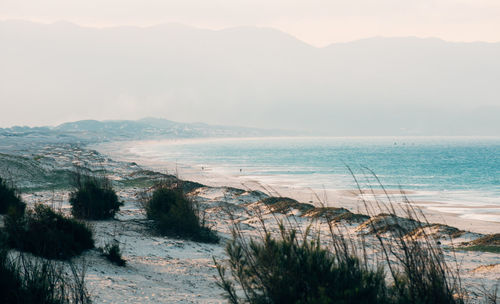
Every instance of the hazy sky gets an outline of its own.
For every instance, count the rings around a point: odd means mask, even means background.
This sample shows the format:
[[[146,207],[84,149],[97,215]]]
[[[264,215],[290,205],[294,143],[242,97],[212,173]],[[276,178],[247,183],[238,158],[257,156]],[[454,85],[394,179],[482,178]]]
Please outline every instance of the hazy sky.
[[[162,0],[0,0],[0,19],[25,19],[35,21],[50,22],[64,20],[84,25],[99,26],[124,25],[150,25],[168,22],[176,22],[205,28],[216,29],[244,25],[273,27],[291,34],[300,39],[316,46],[322,46],[335,42],[341,42],[376,36],[404,36],[437,37],[450,41],[500,41],[500,0],[494,0],[300,0],[184,0],[178,1]]]
[[[500,0],[253,0],[44,0],[0,0],[0,128],[15,125],[50,125],[82,119],[136,119],[148,116],[160,117],[178,121],[257,127],[310,130],[314,134],[357,135],[420,134],[500,134],[500,88]],[[400,37],[363,39],[376,36]]]

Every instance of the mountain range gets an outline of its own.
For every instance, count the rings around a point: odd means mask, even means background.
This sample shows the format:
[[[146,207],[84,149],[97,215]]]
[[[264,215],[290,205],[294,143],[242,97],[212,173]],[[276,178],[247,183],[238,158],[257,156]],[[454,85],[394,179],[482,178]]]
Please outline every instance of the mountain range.
[[[220,30],[205,30],[177,24],[167,24],[149,27],[118,27],[100,28],[84,27],[66,22],[45,24],[22,21],[0,21],[0,98],[3,110],[0,115],[3,126],[27,123],[38,124],[86,119],[125,120],[151,116],[160,116],[179,121],[199,121],[220,125],[237,125],[262,128],[297,130],[322,135],[500,135],[500,43],[455,43],[433,38],[402,37],[398,38],[379,37],[344,43],[337,43],[321,48],[311,46],[285,33],[269,28],[243,27]]]

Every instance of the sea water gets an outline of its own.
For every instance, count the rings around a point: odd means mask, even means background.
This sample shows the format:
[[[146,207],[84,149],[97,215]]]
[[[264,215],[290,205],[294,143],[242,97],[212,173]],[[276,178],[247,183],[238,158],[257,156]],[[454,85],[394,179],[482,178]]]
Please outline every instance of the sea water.
[[[294,186],[315,189],[356,189],[358,182],[363,188],[370,184],[378,184],[376,176],[387,189],[413,190],[415,199],[454,204],[456,213],[463,213],[462,207],[483,206],[480,216],[468,211],[468,217],[485,219],[500,222],[500,137],[372,137],[366,138],[300,137],[283,138],[207,139],[151,142],[133,147],[134,152],[167,161],[190,166],[206,171],[257,180],[271,185],[276,182],[289,183]]]

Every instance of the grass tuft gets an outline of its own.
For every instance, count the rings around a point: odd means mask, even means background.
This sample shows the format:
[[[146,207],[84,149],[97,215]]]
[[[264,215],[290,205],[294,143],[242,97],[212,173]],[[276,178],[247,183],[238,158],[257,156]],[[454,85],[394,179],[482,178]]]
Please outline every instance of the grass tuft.
[[[104,248],[103,249],[103,254],[106,259],[112,263],[118,266],[122,267],[126,265],[126,260],[122,258],[122,254],[118,243],[116,242],[111,243],[113,244],[106,244]]]
[[[28,257],[21,253],[16,255],[9,255],[5,242],[0,241],[0,303],[7,304],[87,304],[91,303],[90,297],[85,287],[85,273],[84,268],[79,268],[74,264],[69,264],[70,271],[68,274],[62,265],[48,260]]]
[[[280,231],[272,233],[273,227],[267,224],[260,206],[253,212],[261,226],[260,233],[251,237],[243,234],[238,217],[228,213],[233,221],[232,238],[225,249],[229,260],[224,263],[215,262],[219,274],[218,282],[230,303],[378,303],[401,304],[405,303],[434,304],[465,304],[465,293],[461,286],[458,264],[450,265],[446,262],[444,253],[434,237],[425,229],[429,224],[422,212],[409,202],[403,191],[401,204],[394,202],[379,182],[382,191],[386,194],[385,201],[373,191],[370,201],[364,196],[371,191],[362,190],[358,183],[361,202],[371,218],[358,227],[359,237],[354,239],[342,223],[332,220],[337,216],[348,212],[339,208],[310,209],[310,217],[327,218],[319,223],[328,225],[329,238],[321,240],[320,235],[326,231],[319,229],[316,234],[311,233],[313,223],[302,232],[299,222],[293,215],[284,218],[278,214],[266,219],[276,220]],[[408,233],[419,230],[418,236]],[[369,257],[367,252],[373,252],[374,256]]]
[[[148,218],[154,221],[156,230],[162,235],[178,236],[196,241],[210,243],[216,243],[220,240],[215,231],[206,225],[204,216],[200,216],[200,211],[199,206],[184,194],[183,186],[178,183],[174,184],[168,184],[162,183],[157,186],[150,197],[147,197],[143,205]]]
[[[115,214],[123,204],[119,199],[112,187],[110,180],[104,177],[95,177],[76,173],[75,182],[76,190],[71,193],[69,201],[72,207],[72,213],[74,217],[82,219],[99,220],[103,220],[113,218]]]
[[[24,212],[26,205],[21,199],[19,195],[14,187],[9,185],[5,180],[0,177],[0,214],[6,214],[10,211],[22,214]]]
[[[495,253],[500,253],[500,233],[495,234],[489,234],[469,242],[463,244],[459,248],[460,250],[473,251],[479,251]]]
[[[6,217],[5,226],[10,246],[19,250],[29,252],[35,255],[50,259],[66,260],[80,254],[85,250],[90,249],[94,247],[94,242],[92,238],[92,232],[86,224],[75,219],[68,218],[45,205],[37,204],[32,210],[28,210],[25,215],[10,214]]]
[[[271,212],[286,214],[294,209],[298,210],[303,213],[307,212],[315,208],[313,205],[299,202],[293,199],[285,197],[269,197],[262,200],[261,202],[269,208]]]
[[[233,240],[226,246],[232,279],[227,277],[225,268],[215,261],[219,274],[218,285],[226,291],[226,296],[231,303],[383,303],[387,292],[382,269],[367,269],[356,257],[349,255],[336,255],[322,246],[319,238],[312,238],[308,239],[308,235],[299,237],[296,229],[287,229],[280,223],[280,236],[274,239],[269,232],[259,241],[251,239],[248,243],[237,231],[233,229]],[[241,290],[242,297],[238,295],[235,282]]]

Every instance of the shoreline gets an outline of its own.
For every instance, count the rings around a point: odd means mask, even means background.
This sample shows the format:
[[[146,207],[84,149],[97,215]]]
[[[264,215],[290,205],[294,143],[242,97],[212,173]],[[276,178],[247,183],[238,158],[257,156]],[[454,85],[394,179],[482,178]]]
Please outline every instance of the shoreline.
[[[298,186],[281,181],[276,181],[272,184],[265,183],[261,180],[247,178],[243,176],[222,174],[208,170],[201,170],[192,165],[176,163],[157,159],[134,153],[133,145],[159,141],[127,141],[125,142],[113,142],[90,145],[86,147],[92,149],[117,161],[133,162],[158,172],[178,175],[182,179],[196,182],[213,187],[231,187],[252,190],[259,190],[271,195],[289,197],[301,202],[311,203],[317,206],[343,207],[353,212],[366,213],[363,206],[359,201],[360,195],[359,191],[354,189],[313,189],[308,187]],[[461,203],[451,203],[418,199],[419,191],[411,190],[403,190],[411,202],[422,210],[430,223],[439,223],[448,225],[471,232],[488,234],[500,231],[500,212],[491,215],[478,213],[473,211],[484,211],[489,208],[495,210],[500,210],[500,206],[494,205],[477,206],[465,205]],[[401,196],[401,190],[387,189],[388,194],[393,198]],[[373,193],[376,197],[382,193],[379,189],[366,196],[367,200],[373,199]],[[493,221],[481,219],[481,217],[490,217]],[[178,139],[171,142],[182,142]],[[463,213],[466,209],[470,213]]]
[[[208,244],[171,237],[158,236],[151,232],[146,224],[146,217],[140,202],[140,194],[149,187],[135,181],[145,179],[153,183],[163,177],[158,172],[168,167],[163,163],[155,167],[153,159],[135,157],[122,152],[128,152],[115,143],[111,148],[123,154],[121,158],[109,151],[95,152],[92,146],[78,145],[60,147],[49,145],[41,149],[27,151],[45,152],[46,157],[37,162],[37,154],[32,154],[28,159],[18,155],[17,160],[36,163],[40,166],[48,166],[48,170],[61,169],[71,171],[75,162],[97,172],[104,172],[117,182],[115,190],[124,204],[117,213],[113,221],[92,221],[96,247],[101,248],[112,241],[120,243],[123,256],[127,261],[127,267],[118,268],[102,257],[100,250],[94,249],[83,253],[77,260],[88,265],[86,283],[95,302],[134,302],[162,303],[166,298],[178,303],[223,303],[223,292],[217,288],[215,277],[217,273],[213,263],[213,257],[220,261],[227,258],[224,243],[231,238],[231,218],[223,210],[231,210],[236,215],[245,235],[249,237],[258,236],[260,224],[258,217],[247,211],[262,205],[262,193],[243,191],[229,187],[228,182],[232,183],[238,188],[243,188],[240,180],[227,177],[218,179],[208,172],[200,176],[200,171],[192,168],[189,174],[181,174],[181,178],[187,180],[197,179],[209,185],[197,188],[189,193],[190,197],[202,206],[208,223],[215,229],[223,241],[218,244]],[[486,237],[482,234],[463,232],[453,237],[454,228],[431,225],[429,230],[443,250],[444,258],[450,263],[460,262],[460,272],[466,289],[475,298],[480,298],[474,292],[479,286],[494,287],[498,280],[497,270],[500,265],[500,255],[495,252],[461,249],[455,246]],[[43,203],[69,214],[68,189],[55,190],[46,187],[41,190],[24,193],[23,198],[28,205]],[[454,215],[445,215],[433,211],[428,219],[429,223],[443,223],[466,230],[488,234],[498,233],[498,227],[491,223],[481,221],[463,220]],[[359,217],[355,221],[343,220],[343,229],[357,241],[368,241],[371,247],[377,245],[375,236],[364,230],[365,223],[379,217],[373,215],[370,219]],[[333,207],[345,207],[356,214],[359,207],[357,190],[341,189],[325,194]],[[293,207],[286,214],[278,213],[279,218],[294,218],[300,227],[314,223],[315,230],[325,236],[330,233],[321,216],[306,215]],[[299,202],[306,203],[313,197],[312,191],[285,184],[278,189],[281,195],[297,197]],[[277,229],[275,215],[267,213],[263,216],[273,229]],[[21,177],[31,180],[31,172],[26,171]],[[344,200],[333,200],[333,192]],[[374,258],[377,251],[370,252]],[[322,193],[317,193],[321,200]],[[466,226],[471,223],[472,229]]]

